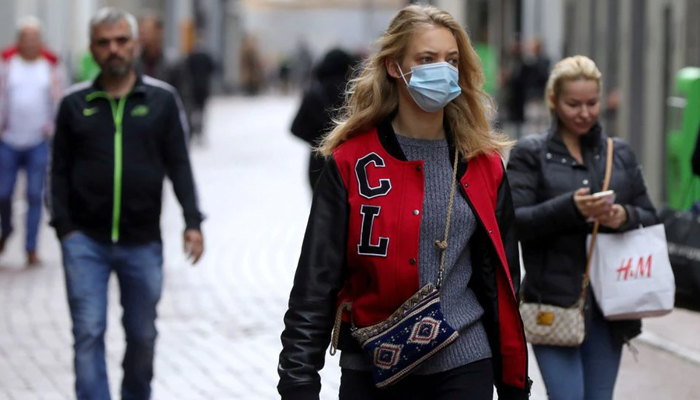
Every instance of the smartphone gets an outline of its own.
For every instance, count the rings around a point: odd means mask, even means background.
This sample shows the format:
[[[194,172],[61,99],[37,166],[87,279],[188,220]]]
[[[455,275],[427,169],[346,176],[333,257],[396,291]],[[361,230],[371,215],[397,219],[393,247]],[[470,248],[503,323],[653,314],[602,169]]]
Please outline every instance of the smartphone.
[[[595,199],[605,198],[608,204],[613,204],[615,200],[615,191],[613,190],[608,190],[606,191],[598,192],[593,194],[592,197],[597,198]]]

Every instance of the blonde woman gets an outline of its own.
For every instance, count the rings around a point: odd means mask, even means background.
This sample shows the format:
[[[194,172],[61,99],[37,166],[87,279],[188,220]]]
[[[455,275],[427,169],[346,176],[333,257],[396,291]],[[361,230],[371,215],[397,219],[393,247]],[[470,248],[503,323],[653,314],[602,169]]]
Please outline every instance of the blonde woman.
[[[318,399],[321,385],[318,371],[324,366],[324,353],[334,335],[330,353],[342,350],[340,400],[380,399],[491,400],[495,383],[501,399],[528,399],[530,383],[527,374],[527,351],[515,296],[519,281],[519,265],[510,192],[500,154],[510,144],[503,136],[490,133],[488,118],[489,98],[482,89],[484,79],[479,61],[463,29],[450,14],[432,7],[413,5],[399,11],[378,43],[378,52],[369,57],[358,77],[351,82],[343,117],[319,147],[329,161],[316,186],[309,221],[286,315],[279,366],[279,391],[283,399]],[[439,287],[441,313],[418,320],[413,330],[405,329],[406,342],[381,343],[373,352],[355,335],[363,329],[389,319],[408,300],[430,285]],[[420,353],[425,346],[435,346],[430,353]],[[452,332],[444,342],[444,332]]]
[[[592,60],[581,55],[561,60],[551,72],[546,88],[546,100],[552,116],[552,125],[548,132],[522,139],[512,151],[508,165],[508,175],[512,186],[518,236],[522,246],[526,275],[523,285],[524,299],[564,307],[572,306],[580,296],[587,255],[586,238],[596,220],[601,223],[601,232],[617,232],[657,223],[655,210],[648,196],[641,170],[629,145],[615,138],[610,189],[615,191],[615,198],[597,198],[592,195],[602,189],[607,153],[606,136],[599,125],[601,74]],[[532,346],[551,400],[611,400],[620,363],[622,345],[640,333],[640,321],[609,322],[605,320],[589,291],[587,304],[586,339],[580,347]]]

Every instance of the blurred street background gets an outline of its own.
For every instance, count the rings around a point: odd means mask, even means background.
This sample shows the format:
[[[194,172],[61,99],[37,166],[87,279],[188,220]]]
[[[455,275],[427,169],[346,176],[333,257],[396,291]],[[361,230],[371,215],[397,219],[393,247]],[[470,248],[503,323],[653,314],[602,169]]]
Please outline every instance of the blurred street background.
[[[210,86],[212,95],[199,119],[202,133],[192,145],[192,159],[203,210],[207,217],[203,227],[207,245],[203,261],[196,267],[188,266],[181,251],[181,211],[170,190],[166,196],[162,221],[165,257],[165,288],[159,310],[154,399],[276,399],[276,362],[281,347],[279,336],[311,199],[307,179],[308,145],[289,132],[303,92],[313,81],[315,67],[329,50],[340,47],[358,60],[372,49],[371,45],[406,0],[0,0],[0,48],[14,44],[17,19],[32,14],[42,21],[46,46],[60,57],[70,83],[90,79],[96,72],[88,52],[88,20],[101,6],[117,6],[138,15],[157,15],[162,22],[162,53],[180,73],[192,53],[206,53],[214,65]],[[697,139],[700,115],[700,0],[432,0],[432,4],[448,10],[465,25],[482,60],[487,79],[486,88],[498,103],[498,117],[494,124],[515,139],[545,130],[550,121],[544,107],[542,78],[563,57],[580,54],[593,58],[604,76],[601,121],[609,135],[620,136],[630,143],[643,168],[649,192],[659,210],[665,207],[683,215],[700,197],[700,181],[691,173],[690,158]],[[70,322],[58,244],[53,233],[44,221],[38,242],[43,265],[29,268],[24,265],[23,232],[18,228],[0,257],[0,400],[72,399],[73,376]],[[616,395],[616,400],[700,399],[700,322],[700,278],[700,252],[686,254],[698,269],[683,276],[688,304],[666,317],[644,320],[644,334],[625,350]],[[110,382],[117,395],[124,342],[116,281],[112,282],[107,342]],[[323,400],[337,399],[339,373],[338,360],[329,358],[324,373]],[[15,226],[22,228],[26,208],[21,181],[15,203]],[[530,367],[535,384],[532,400],[547,399],[533,359]],[[187,97],[187,90],[176,77],[172,83]]]

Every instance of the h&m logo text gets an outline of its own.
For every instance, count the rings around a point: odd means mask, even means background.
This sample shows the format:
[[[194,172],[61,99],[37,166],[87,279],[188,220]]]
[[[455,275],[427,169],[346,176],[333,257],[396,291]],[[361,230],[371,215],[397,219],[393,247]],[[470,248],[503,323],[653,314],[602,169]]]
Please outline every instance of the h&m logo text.
[[[652,254],[647,257],[639,257],[636,264],[636,268],[633,268],[633,264],[634,258],[623,259],[620,268],[617,269],[617,281],[623,281],[634,280],[644,278],[651,278],[652,270]]]

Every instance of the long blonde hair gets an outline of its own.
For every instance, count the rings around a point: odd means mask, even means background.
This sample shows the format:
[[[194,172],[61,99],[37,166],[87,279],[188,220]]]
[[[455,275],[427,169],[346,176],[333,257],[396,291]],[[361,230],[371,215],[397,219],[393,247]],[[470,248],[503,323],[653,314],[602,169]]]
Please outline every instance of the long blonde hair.
[[[561,93],[563,82],[582,79],[595,81],[598,85],[599,92],[601,88],[601,74],[594,61],[584,56],[578,55],[576,56],[568,57],[556,63],[548,78],[545,94],[545,100],[550,113],[555,111],[556,107],[555,101]]]
[[[357,134],[369,130],[388,117],[397,109],[399,97],[397,83],[387,72],[385,60],[390,59],[399,60],[403,59],[414,34],[431,27],[444,27],[451,31],[457,42],[459,54],[458,66],[459,72],[459,84],[462,90],[461,95],[445,107],[445,115],[452,133],[454,144],[461,154],[468,159],[480,154],[497,151],[501,152],[513,144],[504,134],[493,132],[490,127],[489,118],[495,110],[494,103],[488,94],[483,91],[484,77],[479,58],[473,48],[464,30],[449,13],[431,6],[417,5],[410,5],[399,11],[377,43],[378,51],[366,60],[359,75],[350,81],[346,94],[346,101],[332,131],[324,137],[317,150],[327,157],[341,144]]]

